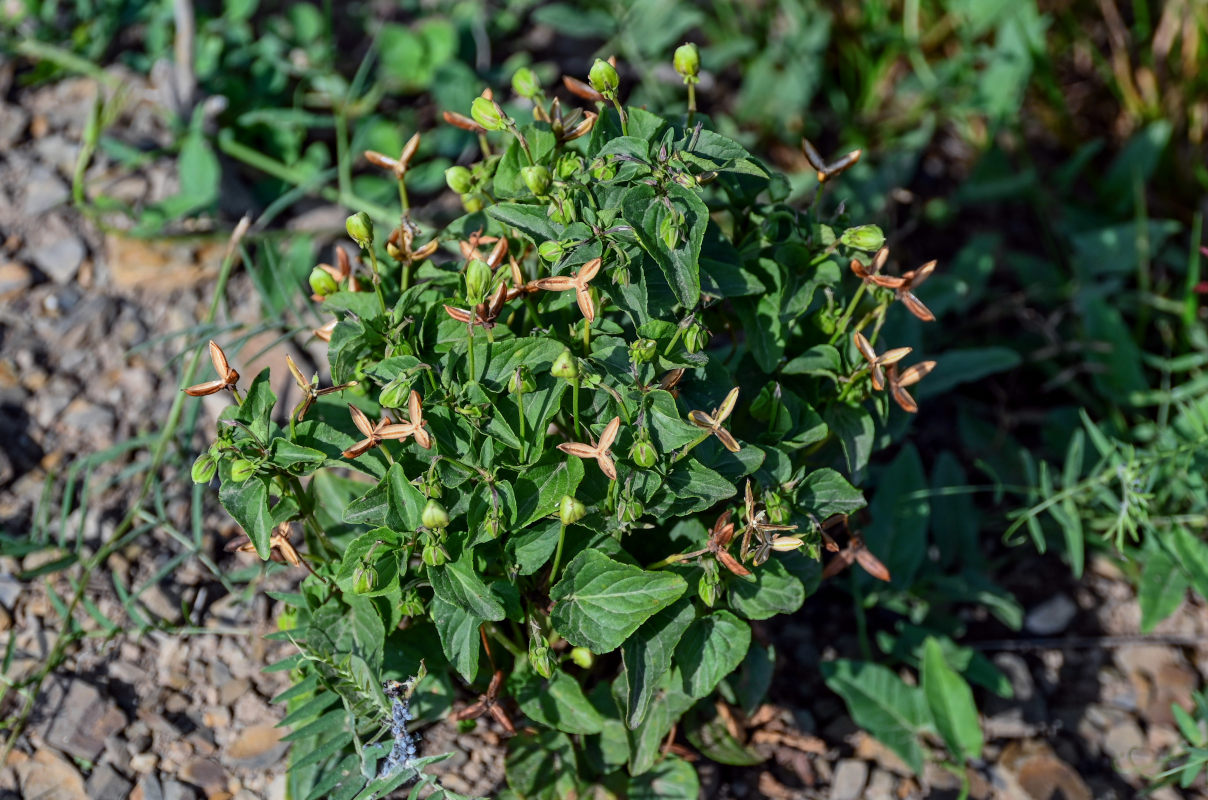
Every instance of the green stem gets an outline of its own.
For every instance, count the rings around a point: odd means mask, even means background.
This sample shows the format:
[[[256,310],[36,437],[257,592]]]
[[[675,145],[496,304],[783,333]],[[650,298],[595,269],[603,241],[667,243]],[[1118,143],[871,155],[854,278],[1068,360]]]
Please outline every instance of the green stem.
[[[524,650],[514,642],[502,631],[496,625],[488,623],[486,628],[489,635],[505,648],[514,658],[519,659],[525,657],[526,654]]]
[[[515,136],[523,151],[530,166],[535,165],[535,161],[525,137],[513,121],[509,126],[510,132]]]
[[[675,464],[686,456],[697,446],[704,442],[712,433],[712,431],[706,431],[695,440],[684,447],[672,460],[672,464]]]
[[[525,460],[525,426],[524,393],[519,368],[516,372],[516,377],[517,401],[519,409],[519,433],[520,445],[519,450],[521,463]]]
[[[863,605],[863,596],[858,583],[858,577],[853,567],[849,572],[857,630],[859,644],[862,657],[867,661],[872,659],[872,653],[868,635],[867,619]]]
[[[695,90],[695,84],[691,82],[687,83],[688,95],[688,127],[691,128],[693,124],[695,114],[697,110]]]
[[[369,256],[373,278],[374,289],[383,315],[387,312],[387,306],[381,286],[381,279],[377,257],[371,240],[365,248]]]
[[[469,378],[472,383],[477,383],[477,375],[475,362],[473,324],[467,324],[467,331],[468,353]]]
[[[565,539],[565,535],[567,526],[564,522],[560,527],[559,537],[550,574],[549,582],[552,587],[556,581],[557,573],[560,566],[561,562]]]
[[[573,414],[575,434],[576,440],[580,435],[580,402],[579,398],[580,382],[580,377],[576,374],[573,380],[572,385],[573,397],[572,395],[573,409]]]
[[[404,175],[398,178],[398,185],[400,201],[403,217],[409,216],[410,208],[409,196],[406,188]]]
[[[835,330],[831,337],[830,342],[832,346],[845,334],[847,326],[854,312],[866,289],[866,285],[862,280],[860,284],[843,314],[836,324]]]

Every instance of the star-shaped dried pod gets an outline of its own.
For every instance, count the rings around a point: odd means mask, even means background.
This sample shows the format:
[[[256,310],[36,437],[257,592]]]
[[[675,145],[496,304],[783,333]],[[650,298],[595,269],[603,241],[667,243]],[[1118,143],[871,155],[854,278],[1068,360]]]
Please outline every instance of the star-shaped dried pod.
[[[934,369],[937,362],[933,360],[928,360],[910,366],[899,372],[896,364],[890,365],[887,369],[887,381],[891,395],[901,408],[908,413],[916,413],[918,409],[917,403],[910,394],[905,391],[906,387],[916,384]]]
[[[564,76],[563,81],[564,85],[568,91],[580,98],[593,102],[606,102],[604,95],[594,89],[588,84],[571,76]]]
[[[932,260],[915,269],[902,274],[902,283],[895,289],[896,297],[907,309],[912,314],[921,321],[928,322],[935,320],[934,314],[914,295],[913,290],[923,283],[934,270],[937,263],[936,260]]]
[[[697,426],[711,431],[726,449],[732,452],[737,452],[742,448],[729,432],[721,424],[729,417],[735,407],[739,392],[739,387],[733,387],[719,406],[710,413],[698,410],[690,410],[689,415],[690,421]]]
[[[812,168],[816,170],[818,181],[824,183],[857,163],[862,153],[860,149],[852,151],[833,162],[826,162],[817,150],[807,139],[802,139],[802,148],[807,160]]]
[[[904,278],[878,274],[887,261],[889,253],[888,247],[881,247],[875,254],[869,266],[865,267],[858,259],[852,259],[850,266],[852,272],[866,283],[885,288],[896,288],[902,285]]]
[[[443,306],[447,314],[455,320],[470,325],[477,325],[487,328],[493,328],[509,295],[505,284],[501,282],[489,300],[476,305],[473,312],[445,304]]]
[[[275,527],[270,536],[269,547],[272,560],[287,563],[294,567],[302,566],[312,573],[316,574],[311,566],[301,556],[291,543],[291,523],[287,521],[281,523]],[[255,545],[246,534],[243,539],[235,539],[228,543],[225,549],[230,552],[256,553]]]
[[[585,459],[595,459],[602,472],[611,480],[617,480],[617,474],[615,464],[610,449],[619,431],[621,421],[619,417],[614,417],[608,424],[600,436],[599,440],[593,444],[587,444],[572,442],[566,442],[558,445],[558,449],[568,454]]]
[[[452,721],[459,721],[479,718],[488,712],[505,730],[510,735],[515,735],[516,729],[509,716],[499,701],[499,693],[503,682],[504,676],[502,671],[497,670],[494,674],[486,692],[473,704],[450,715]]]
[[[602,262],[602,258],[594,258],[583,265],[574,276],[554,276],[538,279],[532,283],[538,288],[546,290],[561,291],[573,289],[576,293],[576,300],[585,319],[590,323],[594,321],[596,313],[590,294],[590,282],[599,272]]]
[[[383,441],[382,431],[392,424],[389,416],[384,416],[375,424],[370,422],[367,416],[356,406],[350,405],[349,408],[354,424],[365,438],[343,452],[343,456],[347,458],[357,458]]]
[[[412,435],[418,445],[424,449],[431,449],[432,445],[431,435],[423,428],[425,424],[422,413],[422,404],[420,396],[416,390],[412,389],[408,398],[409,421],[387,425],[377,432],[382,439],[403,440]]]
[[[436,252],[439,246],[439,240],[434,238],[418,249],[413,249],[414,241],[419,232],[415,225],[408,218],[404,218],[403,222],[392,230],[387,240],[387,251],[395,260],[410,263],[418,262],[426,259]]]
[[[234,387],[239,379],[239,373],[231,367],[221,347],[210,339],[208,346],[213,366],[219,378],[215,380],[190,386],[184,389],[185,393],[191,396],[203,396],[213,394],[225,389]]]
[[[473,133],[482,134],[486,133],[486,129],[481,126],[469,117],[456,112],[449,111],[445,111],[441,113],[445,122],[453,126]]]
[[[318,328],[311,330],[317,339],[329,343],[335,328],[339,321],[334,319]]]
[[[745,486],[744,501],[744,508],[746,524],[739,555],[745,560],[750,554],[754,566],[759,566],[767,561],[772,550],[785,549],[776,543],[781,539],[796,538],[794,537],[781,537],[772,534],[782,531],[791,531],[796,529],[796,525],[778,525],[767,522],[766,509],[757,509],[751,481],[749,478]],[[758,539],[755,551],[751,551],[751,540],[753,536]],[[792,549],[800,544],[787,547]]]
[[[475,259],[485,261],[490,267],[493,273],[502,264],[509,251],[509,243],[506,237],[481,236],[481,229],[472,234],[467,241],[458,242],[462,257],[468,261]],[[489,255],[484,256],[480,249],[480,245],[493,243],[494,245]]]
[[[710,532],[710,536],[707,546],[707,551],[712,553],[717,560],[721,564],[732,573],[741,577],[745,577],[751,574],[738,560],[728,552],[728,548],[732,541],[735,531],[735,524],[729,520],[732,512],[728,509],[719,516]]]
[[[909,347],[894,348],[878,356],[871,344],[858,330],[853,335],[853,341],[869,365],[872,384],[875,390],[885,390],[885,374],[883,368],[898,362],[913,350]]]
[[[400,156],[396,159],[375,151],[366,151],[364,155],[369,162],[375,166],[391,171],[397,179],[402,179],[405,175],[412,159],[419,146],[421,137],[419,133],[415,133],[402,148]]]
[[[287,353],[286,358],[287,365],[299,388],[303,394],[303,400],[297,410],[297,420],[302,421],[313,403],[320,397],[346,389],[357,385],[357,381],[352,381],[336,386],[324,388],[318,388],[318,377],[316,373],[308,382],[304,377],[291,356]]]
[[[891,574],[884,564],[868,550],[861,535],[855,531],[850,531],[849,545],[841,550],[825,528],[838,524],[846,526],[847,520],[846,515],[837,515],[819,526],[827,551],[838,554],[824,568],[821,578],[826,579],[837,575],[853,563],[857,563],[872,577],[885,582],[891,582]]]

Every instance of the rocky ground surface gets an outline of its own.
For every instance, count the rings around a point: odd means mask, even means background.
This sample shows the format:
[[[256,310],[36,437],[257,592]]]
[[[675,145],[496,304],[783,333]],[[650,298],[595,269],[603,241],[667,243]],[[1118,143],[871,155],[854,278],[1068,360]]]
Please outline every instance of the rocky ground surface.
[[[177,394],[181,349],[204,338],[194,329],[207,307],[224,242],[205,231],[161,243],[133,238],[122,215],[86,219],[71,206],[71,185],[84,124],[98,85],[82,78],[24,90],[0,67],[0,532],[0,648],[11,647],[5,684],[37,674],[63,626],[57,610],[75,589],[56,561],[88,553],[112,536],[144,474],[147,447],[104,453],[107,447],[155,432]],[[164,800],[284,798],[287,748],[271,698],[289,685],[285,673],[264,673],[261,668],[291,651],[287,643],[265,641],[278,612],[265,589],[288,589],[301,575],[279,566],[266,573],[222,548],[240,532],[203,491],[195,496],[187,475],[188,453],[170,455],[145,519],[152,523],[91,576],[77,621],[86,635],[44,682],[29,725],[0,769],[0,797]],[[1033,800],[1135,797],[1179,740],[1170,711],[1171,702],[1189,707],[1191,694],[1208,676],[1208,612],[1190,599],[1150,637],[1137,636],[1140,612],[1130,590],[1109,560],[1097,559],[1081,584],[1021,581],[1021,595],[1031,606],[1024,638],[982,648],[1010,678],[1016,697],[985,702],[986,758],[970,771],[971,797]],[[857,731],[839,700],[799,666],[858,652],[841,598],[821,595],[796,617],[758,626],[755,635],[777,646],[782,666],[768,705],[748,720],[732,719],[733,732],[769,755],[764,765],[739,769],[697,761],[706,797],[879,799],[958,796],[960,780],[936,766],[917,779],[884,746]],[[455,753],[436,768],[453,791],[490,796],[502,781],[502,731],[483,725],[468,734],[441,722],[422,730],[424,754]],[[177,182],[170,160],[153,160],[134,172],[118,170],[101,153],[87,174],[89,188],[137,207],[171,195]],[[119,123],[125,137],[153,148],[171,136],[157,110],[155,88],[127,80],[131,98]],[[246,275],[235,275],[221,322],[252,325],[260,312]],[[247,344],[239,360],[249,374],[284,357],[283,347],[248,363],[276,334],[267,334]],[[204,404],[196,441],[203,441],[219,404]],[[0,717],[10,719],[24,699],[9,693]],[[1160,800],[1201,794],[1165,789],[1152,795]],[[338,209],[319,209],[313,219],[340,220]]]

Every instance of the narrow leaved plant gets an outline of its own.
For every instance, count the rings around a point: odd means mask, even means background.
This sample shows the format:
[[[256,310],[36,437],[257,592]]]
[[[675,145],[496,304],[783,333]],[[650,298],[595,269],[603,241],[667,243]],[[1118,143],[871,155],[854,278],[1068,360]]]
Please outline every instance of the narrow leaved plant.
[[[861,475],[889,415],[916,409],[905,388],[925,376],[932,363],[902,364],[911,351],[877,339],[888,314],[931,315],[911,291],[935,265],[893,279],[879,229],[821,215],[821,193],[790,203],[788,181],[738,143],[712,131],[693,94],[684,117],[669,119],[626,105],[616,65],[598,60],[587,79],[564,82],[589,108],[571,110],[522,70],[514,84],[522,100],[504,104],[490,91],[444,119],[467,132],[480,157],[446,173],[467,213],[436,233],[424,234],[409,216],[406,169],[424,150],[414,137],[398,159],[373,152],[368,160],[397,177],[404,213],[385,234],[364,213],[348,218],[357,257],[316,268],[306,289],[329,322],[314,333],[327,343],[330,384],[290,366],[304,399],[292,410],[278,405],[266,373],[243,385],[230,357],[211,345],[218,378],[191,393],[230,392],[234,402],[220,417],[217,441],[195,464],[196,481],[218,480],[220,501],[248,534],[234,546],[306,568],[279,627],[299,652],[273,668],[291,670],[296,682],[286,694],[293,797],[370,797],[409,780],[423,779],[408,728],[446,716],[467,727],[492,721],[505,738],[508,797],[585,797],[596,784],[618,793],[650,791],[653,780],[693,798],[698,784],[684,747],[721,761],[751,758],[724,723],[760,706],[775,650],[753,640],[750,622],[796,611],[823,578],[824,525],[865,505],[850,479]],[[883,581],[891,572],[854,537],[829,575],[854,560]],[[855,163],[858,151],[828,165],[807,145],[821,185]],[[676,52],[675,66],[694,90],[699,60],[690,45]]]

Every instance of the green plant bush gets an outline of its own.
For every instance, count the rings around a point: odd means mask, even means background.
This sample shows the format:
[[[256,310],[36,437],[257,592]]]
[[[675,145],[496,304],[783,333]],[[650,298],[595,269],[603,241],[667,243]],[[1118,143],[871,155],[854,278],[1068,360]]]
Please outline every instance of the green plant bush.
[[[566,80],[594,109],[569,111],[524,73],[513,84],[534,100],[531,123],[521,123],[487,92],[448,121],[477,138],[482,157],[446,174],[467,212],[434,237],[421,236],[405,210],[412,145],[399,156],[369,155],[399,181],[405,211],[397,227],[383,234],[363,212],[347,222],[361,259],[315,270],[308,287],[333,321],[316,333],[328,339],[331,388],[292,369],[305,399],[283,419],[265,372],[241,389],[236,367],[212,346],[218,380],[189,389],[194,394],[230,391],[236,402],[221,414],[216,442],[195,464],[195,480],[218,479],[220,501],[249,535],[243,549],[309,569],[279,626],[300,652],[272,668],[292,670],[297,683],[281,696],[292,731],[291,784],[294,797],[370,797],[422,774],[406,722],[449,714],[458,680],[484,695],[452,716],[466,726],[487,713],[508,731],[507,783],[512,797],[568,797],[600,784],[633,796],[696,797],[696,771],[663,747],[676,724],[702,754],[730,764],[755,760],[712,710],[714,695],[751,712],[768,687],[775,652],[752,641],[750,622],[796,611],[822,580],[823,521],[866,505],[851,481],[886,444],[891,397],[907,411],[915,407],[907,389],[932,367],[877,339],[888,315],[931,316],[912,291],[935,265],[890,277],[879,230],[820,213],[819,191],[807,209],[788,205],[788,181],[692,111],[672,120],[621,104],[616,69],[597,60],[588,83]],[[822,187],[859,155],[828,163],[807,147]],[[884,579],[889,571],[856,542],[843,554]],[[962,682],[930,644],[935,681]],[[695,64],[685,50],[675,60],[690,88]]]

